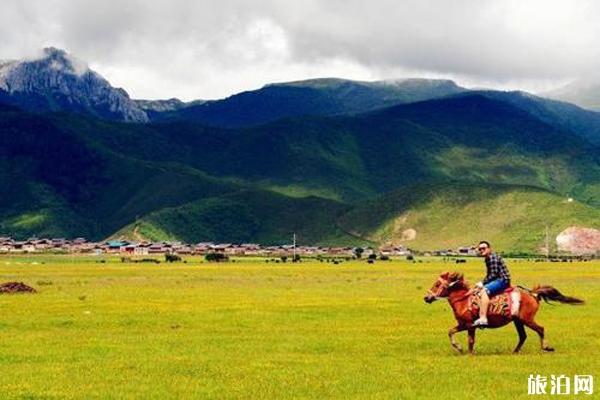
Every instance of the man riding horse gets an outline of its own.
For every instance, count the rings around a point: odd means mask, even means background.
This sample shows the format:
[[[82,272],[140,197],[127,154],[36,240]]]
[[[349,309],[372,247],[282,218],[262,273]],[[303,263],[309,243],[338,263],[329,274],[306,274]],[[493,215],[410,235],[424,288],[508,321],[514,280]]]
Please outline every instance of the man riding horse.
[[[487,314],[490,298],[495,295],[501,293],[510,286],[510,274],[504,261],[501,256],[492,251],[490,243],[486,241],[481,241],[477,248],[479,255],[485,258],[487,273],[483,281],[478,283],[473,291],[479,290],[480,294],[479,307],[479,319],[473,322],[473,326],[483,328],[488,326]]]
[[[538,324],[534,319],[540,306],[540,300],[551,301],[574,305],[583,304],[583,300],[573,297],[564,295],[551,285],[539,285],[530,290],[525,288],[521,290],[515,289],[509,292],[502,293],[510,284],[510,275],[502,258],[493,252],[488,241],[481,241],[478,246],[478,250],[481,256],[485,257],[487,272],[485,279],[473,290],[464,278],[463,274],[458,272],[442,272],[424,297],[425,302],[430,303],[443,298],[447,299],[453,312],[457,325],[449,329],[448,334],[452,347],[462,353],[462,348],[455,338],[455,333],[467,330],[468,336],[469,350],[472,354],[474,348],[476,327],[498,328],[513,322],[519,336],[519,341],[513,352],[519,352],[527,337],[525,327],[532,329],[539,335],[542,351],[553,351],[546,341],[544,327]],[[473,320],[478,313],[479,318],[474,324]],[[496,295],[491,301],[492,307],[488,307],[490,303],[490,297]],[[477,299],[477,292],[481,293],[481,299]],[[486,311],[490,311],[489,322]],[[479,303],[479,311],[475,306]]]

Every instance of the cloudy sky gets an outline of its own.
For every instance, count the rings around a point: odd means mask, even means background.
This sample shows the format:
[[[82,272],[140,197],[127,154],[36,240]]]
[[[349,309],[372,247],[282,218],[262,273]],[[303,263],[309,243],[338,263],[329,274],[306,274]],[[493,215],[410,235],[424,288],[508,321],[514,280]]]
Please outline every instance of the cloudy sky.
[[[84,60],[116,86],[124,87],[134,98],[159,98],[178,97],[185,100],[221,98],[240,91],[255,89],[267,83],[330,76],[363,80],[390,79],[408,77],[447,77],[469,87],[521,88],[532,91],[542,91],[575,79],[592,76],[600,69],[600,2],[589,1],[515,0],[430,1],[426,0],[302,0],[214,0],[2,0],[0,15],[0,60],[32,56],[45,46],[59,47]]]

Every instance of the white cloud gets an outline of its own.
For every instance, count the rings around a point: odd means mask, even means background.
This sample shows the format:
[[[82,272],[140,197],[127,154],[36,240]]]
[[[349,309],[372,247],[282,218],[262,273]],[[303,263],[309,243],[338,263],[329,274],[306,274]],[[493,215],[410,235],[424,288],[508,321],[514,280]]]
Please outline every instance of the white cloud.
[[[541,90],[559,82],[593,74],[600,68],[600,50],[595,39],[600,36],[600,4],[592,1],[514,0],[481,1],[383,0],[307,0],[300,2],[265,0],[258,2],[227,0],[145,0],[3,0],[0,16],[0,58],[21,58],[49,45],[63,48],[87,62],[117,86],[125,88],[132,96],[140,98],[163,98],[175,96],[185,99],[222,97],[237,92],[256,88],[270,82],[329,76],[363,79],[397,78],[407,76],[450,77],[468,85]]]

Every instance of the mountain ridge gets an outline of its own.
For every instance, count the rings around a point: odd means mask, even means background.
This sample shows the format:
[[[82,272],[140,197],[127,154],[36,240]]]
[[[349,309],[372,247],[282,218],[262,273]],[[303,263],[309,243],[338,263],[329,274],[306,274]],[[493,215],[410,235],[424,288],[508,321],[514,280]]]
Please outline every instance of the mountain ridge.
[[[257,90],[238,93],[221,100],[209,101],[154,116],[155,121],[171,120],[190,120],[218,127],[233,128],[263,124],[283,118],[302,116],[349,114],[359,113],[400,103],[443,96],[460,92],[465,90],[449,80],[408,79],[404,80],[365,82],[334,78],[321,78],[302,81],[287,82],[268,84]]]
[[[600,206],[600,161],[596,154],[600,139],[600,113],[521,92],[467,90],[450,81],[410,79],[386,82],[361,82],[326,78],[274,84],[218,102],[186,103],[176,99],[149,101],[128,99],[151,118],[147,121],[128,121],[122,118],[108,118],[91,109],[60,107],[32,107],[36,95],[19,104],[14,98],[0,98],[0,187],[8,188],[0,198],[0,233],[18,237],[32,235],[85,236],[96,239],[141,232],[154,239],[252,241],[275,243],[287,240],[293,230],[307,243],[345,244],[387,241],[382,234],[399,215],[370,215],[392,201],[391,210],[418,213],[423,218],[447,219],[448,226],[460,227],[469,206],[478,210],[479,220],[492,205],[508,210],[502,223],[517,217],[521,228],[527,220],[519,210],[529,197],[547,206],[561,226],[583,222],[575,213],[560,215],[562,200],[569,197],[596,228]],[[529,251],[539,251],[539,235],[520,228],[518,236],[507,233],[505,245]],[[421,232],[417,246],[448,243],[426,222],[403,227]],[[220,125],[179,114],[166,118],[169,114],[199,109],[212,110]],[[533,204],[536,227],[545,214]],[[474,228],[471,235],[501,233]],[[67,75],[76,75],[76,64]],[[56,68],[46,61],[44,68]],[[461,233],[457,238],[471,240]],[[424,231],[432,239],[423,239]]]

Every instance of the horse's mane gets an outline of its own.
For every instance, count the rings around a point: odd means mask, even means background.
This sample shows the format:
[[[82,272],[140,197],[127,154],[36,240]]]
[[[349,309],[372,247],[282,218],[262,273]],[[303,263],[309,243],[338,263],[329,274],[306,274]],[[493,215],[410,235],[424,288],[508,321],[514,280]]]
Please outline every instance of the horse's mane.
[[[440,275],[441,277],[451,283],[458,282],[453,285],[453,288],[457,289],[458,288],[470,289],[470,286],[468,282],[464,278],[464,274],[463,274],[459,272],[455,271],[453,272],[445,272]]]

